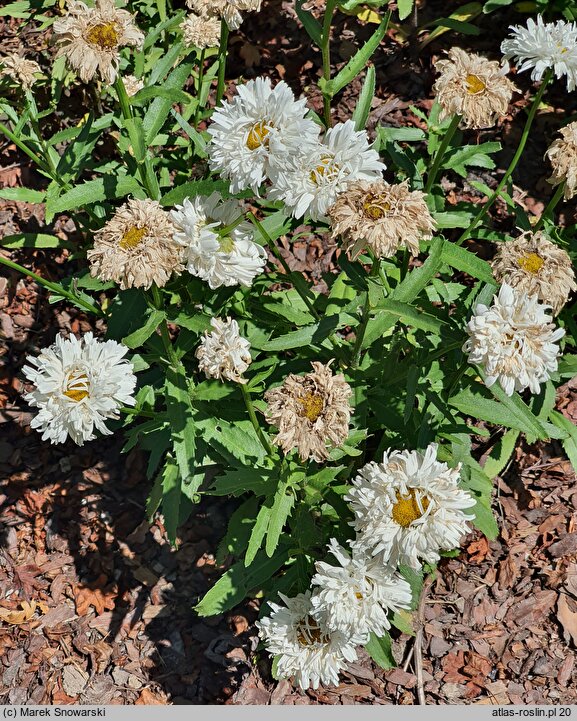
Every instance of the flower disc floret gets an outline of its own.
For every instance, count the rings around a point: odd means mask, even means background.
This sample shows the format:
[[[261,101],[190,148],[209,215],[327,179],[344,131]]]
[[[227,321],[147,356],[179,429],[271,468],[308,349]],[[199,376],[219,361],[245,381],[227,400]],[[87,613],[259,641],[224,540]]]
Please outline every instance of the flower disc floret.
[[[435,563],[440,559],[439,551],[453,549],[459,546],[461,537],[469,531],[467,522],[474,518],[463,511],[476,503],[470,494],[459,488],[460,465],[452,469],[437,460],[437,444],[430,444],[424,453],[416,451],[386,451],[381,463],[371,462],[365,465],[353,481],[353,488],[346,497],[355,515],[353,525],[357,533],[357,543],[360,548],[393,566],[404,564],[418,569],[422,562]]]
[[[80,341],[73,336],[67,339],[59,335],[53,345],[42,350],[37,357],[27,356],[28,364],[23,369],[24,375],[35,387],[23,397],[34,407],[40,409],[30,424],[42,433],[43,440],[49,440],[53,443],[63,443],[69,435],[78,446],[96,437],[95,430],[107,436],[112,432],[104,425],[107,419],[119,417],[119,407],[135,405],[134,392],[136,380],[131,363],[123,358],[129,349],[113,340],[101,341],[94,338],[92,333],[86,333]]]
[[[490,307],[478,303],[467,326],[469,337],[462,349],[469,355],[469,362],[483,367],[485,374],[485,384],[489,387],[498,381],[507,395],[529,388],[532,393],[539,393],[541,384],[547,381],[558,366],[557,360],[560,350],[557,343],[563,336],[565,331],[561,328],[556,329],[547,312],[551,306],[540,303],[537,295],[530,295],[505,283],[494,297]]]

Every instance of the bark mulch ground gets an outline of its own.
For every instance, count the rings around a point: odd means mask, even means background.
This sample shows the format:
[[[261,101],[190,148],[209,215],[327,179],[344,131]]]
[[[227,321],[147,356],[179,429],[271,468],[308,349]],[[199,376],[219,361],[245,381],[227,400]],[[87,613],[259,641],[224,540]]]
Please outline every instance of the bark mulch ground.
[[[490,544],[479,533],[468,536],[459,557],[444,560],[421,601],[415,637],[397,633],[393,648],[399,667],[384,673],[364,653],[342,675],[340,687],[304,692],[271,678],[269,658],[256,652],[258,601],[249,601],[224,616],[199,619],[191,608],[227,567],[215,564],[215,552],[235,502],[205,499],[181,530],[178,550],[168,546],[160,516],[149,525],[144,509],[149,487],[144,471],[146,458],[138,452],[121,455],[122,435],[85,445],[48,446],[29,426],[32,414],[21,397],[24,356],[52,342],[57,331],[80,333],[103,328],[74,309],[49,304],[42,289],[15,274],[0,276],[0,701],[15,704],[223,704],[440,704],[577,703],[577,489],[573,470],[558,444],[521,445],[498,481],[494,505],[502,533]],[[232,40],[229,79],[266,74],[287,80],[298,94],[306,90],[317,110],[322,103],[314,84],[318,76],[318,54],[300,28],[290,2],[273,0],[249,18]],[[497,56],[499,38],[490,32],[475,38],[447,36],[421,53],[416,37],[403,43],[392,30],[384,49],[375,56],[378,84],[369,126],[420,124],[410,107],[431,108],[432,60],[454,41]],[[515,199],[535,214],[542,211],[547,171],[541,157],[559,125],[576,104],[557,86],[539,117],[515,191]],[[322,291],[324,274],[334,269],[335,247],[324,238],[309,234],[294,242],[282,238],[283,252],[292,268],[303,272]],[[72,218],[62,217],[46,229],[41,206],[0,200],[0,237],[17,232],[51,232],[73,242],[76,230]],[[495,130],[478,134],[479,142],[497,137],[504,143],[498,167],[505,168],[519,137],[530,84],[523,76],[511,116]],[[0,143],[0,187],[38,187],[41,180],[12,145]],[[14,251],[11,257],[50,279],[69,275],[68,251]],[[375,27],[343,15],[336,24],[334,57],[339,67]],[[559,389],[557,409],[577,423],[577,382]],[[460,178],[444,179],[449,202],[483,198]],[[335,120],[349,118],[361,86],[358,80],[338,98]],[[419,22],[448,13],[458,4],[433,2],[422,5]],[[18,21],[7,21],[0,29],[8,50],[17,45]],[[520,17],[500,14],[480,21],[486,27],[497,21],[502,28]],[[508,231],[511,227],[504,208],[497,206],[492,220]],[[496,185],[495,172],[478,175],[490,186]],[[574,222],[575,206],[567,205],[565,221]],[[38,37],[19,36],[33,49]],[[314,0],[308,5],[317,13],[323,4]],[[491,247],[478,250],[490,258]]]

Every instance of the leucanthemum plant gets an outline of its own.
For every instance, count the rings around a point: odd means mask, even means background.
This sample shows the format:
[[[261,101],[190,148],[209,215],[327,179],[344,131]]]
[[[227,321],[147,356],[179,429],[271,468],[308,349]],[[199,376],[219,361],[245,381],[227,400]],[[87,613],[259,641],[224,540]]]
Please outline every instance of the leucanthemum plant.
[[[236,506],[216,556],[223,575],[195,607],[200,615],[224,614],[248,596],[260,600],[260,652],[273,656],[272,673],[302,686],[334,685],[361,647],[383,668],[395,665],[390,637],[419,632],[418,599],[444,557],[457,555],[470,533],[497,538],[501,521],[491,513],[493,479],[507,468],[518,440],[556,439],[576,466],[577,429],[555,406],[555,388],[577,374],[574,230],[563,226],[559,204],[575,195],[577,173],[575,124],[562,119],[560,135],[551,138],[542,173],[552,188],[540,217],[528,215],[509,186],[550,86],[559,79],[571,91],[577,80],[575,24],[536,16],[501,39],[503,57],[481,57],[459,47],[435,50],[429,114],[413,107],[417,122],[390,128],[373,99],[393,89],[375,54],[394,51],[388,13],[338,73],[330,64],[331,23],[338,4],[327,1],[321,24],[302,6],[297,14],[319,51],[318,89],[263,75],[226,87],[226,56],[229,34],[260,8],[260,0],[191,0],[179,11],[164,3],[73,0],[44,19],[51,26],[56,57],[45,49],[0,57],[0,84],[4,94],[0,132],[38,167],[43,189],[9,188],[10,199],[43,203],[47,228],[62,214],[77,227],[62,280],[46,279],[7,257],[6,249],[36,246],[48,255],[64,241],[49,230],[4,238],[0,263],[31,276],[46,288],[52,302],[81,309],[94,323],[92,333],[61,333],[50,347],[29,347],[23,355],[23,400],[33,412],[32,427],[51,443],[85,443],[115,431],[126,435],[126,450],[139,446],[148,451],[149,518],[161,512],[168,539],[174,544],[196,501],[210,495],[233,498]],[[495,166],[500,145],[489,133],[507,115],[519,128],[519,145],[504,171]],[[299,271],[301,255],[290,250],[296,238],[326,249],[321,273]],[[512,110],[513,81],[526,70],[535,82],[526,115]],[[350,117],[336,114],[333,99],[359,76],[363,87]],[[82,88],[82,111],[60,99]],[[64,110],[70,114],[63,129],[49,135]],[[495,179],[490,187],[479,181],[478,167]],[[491,207],[504,199],[499,215],[490,216]],[[468,193],[454,203],[464,182]]]

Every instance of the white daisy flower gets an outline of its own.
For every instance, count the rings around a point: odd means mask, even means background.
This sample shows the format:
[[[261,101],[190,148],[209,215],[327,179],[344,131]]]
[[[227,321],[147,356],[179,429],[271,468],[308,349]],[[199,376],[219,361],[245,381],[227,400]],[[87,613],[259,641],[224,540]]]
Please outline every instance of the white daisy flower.
[[[317,142],[319,127],[311,120],[304,118],[307,112],[305,99],[296,100],[289,86],[281,80],[273,89],[269,78],[257,78],[237,87],[237,94],[230,102],[224,101],[212,116],[212,124],[208,129],[211,139],[208,150],[211,169],[220,173],[222,177],[230,180],[232,194],[250,188],[257,194],[260,185],[269,177],[272,167],[283,167],[289,158]]]
[[[366,550],[354,542],[350,544],[352,556],[333,538],[327,547],[339,564],[335,566],[325,562],[316,562],[316,573],[310,584],[318,587],[311,600],[316,613],[325,611],[327,626],[331,631],[340,630],[346,635],[374,633],[381,637],[391,626],[387,616],[388,613],[410,608],[412,597],[410,586],[393,568],[382,563],[380,558],[369,555]]]
[[[313,149],[303,149],[302,153],[294,157],[284,166],[275,167],[272,171],[271,178],[273,184],[268,197],[275,200],[283,200],[289,212],[296,218],[301,218],[307,213],[313,221],[326,217],[328,208],[334,204],[339,194],[344,192],[353,181],[382,179],[382,173],[386,167],[380,160],[377,151],[370,147],[366,131],[356,131],[354,121],[348,120],[329,129],[321,143],[317,143]]]
[[[38,357],[27,357],[28,365],[24,366],[23,373],[36,387],[24,396],[25,400],[40,410],[30,425],[43,433],[42,440],[49,439],[53,443],[63,443],[69,435],[78,446],[95,438],[95,429],[105,435],[111,434],[104,422],[107,418],[119,418],[119,406],[136,404],[133,395],[136,382],[131,363],[123,358],[129,349],[113,340],[99,341],[89,331],[80,341],[73,336],[67,339],[59,335],[53,345],[42,350]]]
[[[244,220],[226,235],[220,237],[218,230],[233,224],[244,212],[242,204],[236,199],[224,200],[219,193],[214,192],[208,197],[198,196],[193,199],[187,198],[169,214],[177,230],[174,236],[175,241],[184,248],[184,261],[188,272],[208,282],[211,289],[227,286],[242,285],[248,287],[265,266],[267,257],[264,248],[253,241],[254,234],[252,226]]]
[[[212,318],[211,323],[213,330],[205,332],[200,345],[197,349],[195,354],[199,361],[199,369],[204,372],[207,378],[214,378],[242,383],[248,382],[242,376],[249,366],[252,360],[250,352],[250,342],[240,335],[239,327],[236,320],[228,318],[224,321],[218,318]]]
[[[359,546],[379,556],[383,563],[404,564],[416,569],[421,566],[421,561],[435,563],[440,559],[439,550],[451,550],[459,546],[461,537],[469,531],[467,524],[475,516],[466,515],[462,510],[475,505],[475,500],[465,491],[458,487],[460,465],[453,469],[437,461],[437,444],[432,443],[424,453],[416,451],[385,451],[382,463],[371,462],[360,469],[359,474],[353,481],[354,487],[345,498],[350,504],[355,516],[354,525]]]
[[[289,598],[279,593],[287,607],[268,602],[273,612],[271,616],[264,617],[256,623],[261,638],[265,642],[268,651],[278,659],[277,672],[279,678],[287,679],[292,677],[301,688],[306,689],[310,686],[316,689],[320,683],[327,685],[339,685],[339,671],[349,662],[355,661],[357,657],[355,647],[367,641],[366,637],[345,634],[341,631],[328,632],[322,615],[314,616],[310,590],[293,598]]]
[[[498,295],[494,296],[492,307],[477,304],[473,316],[467,324],[467,331],[470,337],[463,346],[463,351],[469,353],[469,363],[482,365],[486,373],[485,384],[489,387],[498,381],[507,395],[529,388],[532,393],[540,393],[540,384],[548,380],[551,373],[557,370],[557,358],[560,352],[557,342],[566,332],[560,328],[556,329],[547,312],[552,306],[539,303],[538,295],[530,295],[505,283],[501,287]]]
[[[536,23],[531,17],[527,21],[527,26],[511,26],[512,34],[502,42],[501,49],[506,60],[514,59],[518,66],[519,72],[531,69],[531,78],[535,81],[541,80],[546,71],[551,68],[558,79],[566,75],[568,91],[573,91],[577,84],[577,23],[560,20],[553,23],[544,23],[541,15],[537,15]]]

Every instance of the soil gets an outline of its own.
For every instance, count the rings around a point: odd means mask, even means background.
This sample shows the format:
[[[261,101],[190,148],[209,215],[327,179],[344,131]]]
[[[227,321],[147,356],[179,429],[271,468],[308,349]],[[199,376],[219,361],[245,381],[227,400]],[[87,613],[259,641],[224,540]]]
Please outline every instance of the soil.
[[[468,536],[458,557],[443,561],[420,603],[417,637],[396,633],[393,650],[400,667],[384,672],[364,654],[342,674],[340,687],[305,692],[272,680],[269,657],[260,653],[254,625],[260,603],[254,599],[222,616],[200,619],[191,608],[227,567],[215,565],[215,552],[235,502],[205,498],[181,530],[177,550],[168,545],[160,516],[149,525],[144,508],[149,486],[144,473],[146,458],[138,451],[122,454],[122,433],[79,448],[72,443],[50,447],[29,426],[32,414],[21,396],[24,357],[51,343],[57,333],[102,332],[101,323],[64,304],[50,305],[42,288],[13,272],[2,272],[0,290],[0,702],[15,704],[463,704],[577,704],[577,489],[572,468],[557,443],[522,444],[497,482],[494,504],[501,536],[490,544],[477,532]],[[377,123],[393,126],[420,125],[410,106],[430,110],[434,59],[454,42],[495,57],[507,24],[523,20],[509,9],[480,19],[481,36],[467,37],[449,32],[423,49],[414,33],[404,43],[393,28],[374,57],[378,84],[369,122],[371,132]],[[322,104],[318,90],[319,54],[301,28],[291,2],[265,0],[262,11],[248,16],[240,31],[232,35],[228,65],[229,95],[238,79],[266,75],[287,81],[297,93],[306,92],[317,112]],[[538,215],[550,194],[543,154],[561,123],[577,108],[577,101],[557,82],[547,96],[516,177],[515,200]],[[62,216],[47,227],[42,206],[0,200],[0,237],[21,231],[54,233],[72,246],[78,234],[73,218]],[[517,144],[531,87],[528,76],[515,78],[520,90],[506,120],[494,130],[471,134],[472,142],[499,139],[503,145],[496,170],[478,177],[494,187]],[[295,242],[282,238],[283,252],[292,268],[303,272],[322,290],[322,274],[333,269],[335,248],[325,238],[310,235]],[[12,144],[0,140],[0,187],[43,187],[44,181]],[[70,274],[70,249],[0,251],[51,280]],[[352,16],[338,15],[333,40],[335,71],[342,66],[375,27]],[[19,20],[0,18],[0,35],[5,53],[23,44],[39,63],[46,36],[21,29]],[[336,99],[334,120],[350,118],[361,86],[359,78]],[[450,203],[483,198],[455,175],[443,179]],[[577,423],[577,382],[559,388],[557,409]],[[441,17],[462,3],[420,2],[417,23]],[[504,208],[497,205],[491,218],[497,227],[512,228]],[[70,124],[79,121],[89,95],[72,104],[79,116],[65,118]],[[575,204],[563,205],[562,222],[574,223]],[[322,14],[322,0],[311,0],[306,7]],[[477,248],[485,257],[492,248]]]

